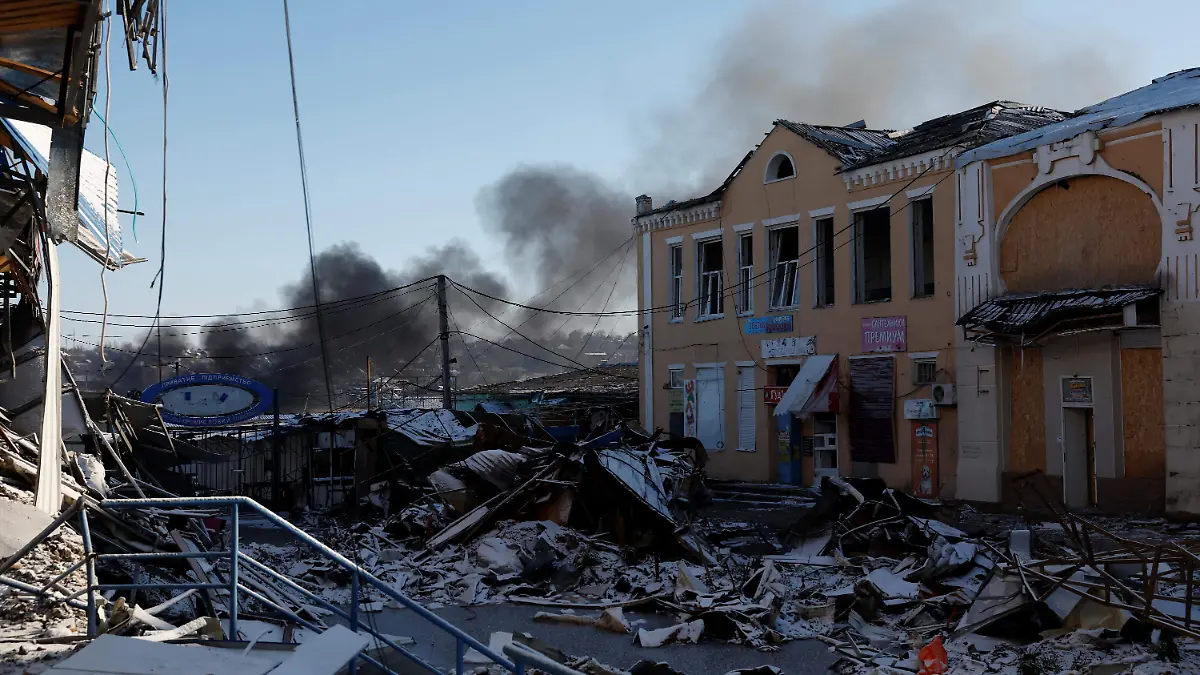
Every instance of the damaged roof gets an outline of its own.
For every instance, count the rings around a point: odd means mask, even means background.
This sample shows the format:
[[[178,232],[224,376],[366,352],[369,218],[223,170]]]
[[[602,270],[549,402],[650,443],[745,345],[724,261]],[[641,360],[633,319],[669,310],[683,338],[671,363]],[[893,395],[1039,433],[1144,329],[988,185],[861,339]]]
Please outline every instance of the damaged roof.
[[[955,322],[968,330],[988,332],[1001,335],[1037,337],[1064,320],[1089,318],[1119,312],[1126,306],[1161,294],[1161,289],[1149,286],[1131,286],[1008,295],[982,303]]]
[[[1043,145],[1067,140],[1085,132],[1127,126],[1150,116],[1200,104],[1200,68],[1193,68],[1172,73],[1154,80],[1148,85],[1081,109],[1062,121],[989,143],[959,156],[956,162],[960,168],[971,162],[1007,156]]]
[[[464,394],[522,395],[541,393],[557,395],[576,394],[628,395],[636,397],[639,391],[638,368],[637,364],[614,364],[591,369],[579,369],[558,374],[531,378],[510,382],[485,385],[460,391]]]
[[[783,127],[799,135],[838,159],[845,165],[853,165],[870,159],[877,156],[886,149],[895,144],[890,131],[799,123],[780,119],[775,121],[775,125]]]
[[[1060,111],[1009,101],[995,101],[965,111],[940,117],[921,123],[911,130],[895,137],[894,142],[878,152],[850,164],[847,168],[855,168],[916,155],[944,148],[957,147],[970,149],[1068,119],[1068,114]]]

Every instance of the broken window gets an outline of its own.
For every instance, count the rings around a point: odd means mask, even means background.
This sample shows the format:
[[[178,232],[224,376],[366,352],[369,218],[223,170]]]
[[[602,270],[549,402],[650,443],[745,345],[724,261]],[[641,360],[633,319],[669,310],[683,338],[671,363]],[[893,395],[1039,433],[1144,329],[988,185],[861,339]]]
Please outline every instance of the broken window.
[[[747,233],[739,236],[738,243],[738,260],[739,272],[737,292],[737,313],[742,314],[753,313],[753,239],[752,234]]]
[[[911,202],[912,214],[912,251],[913,297],[926,297],[934,295],[934,252],[933,229],[933,205],[931,197]]]
[[[824,218],[814,221],[815,239],[815,306],[820,307],[832,306],[835,302],[834,283],[833,234],[834,236],[833,218]]]
[[[799,238],[798,227],[792,226],[775,229],[769,232],[769,242],[770,262],[772,270],[770,304],[771,309],[794,307],[798,304],[799,290],[798,278]]]
[[[700,271],[699,283],[700,287],[698,316],[702,318],[721,315],[723,311],[723,248],[721,239],[717,239],[698,243],[698,267]]]
[[[672,245],[669,250],[669,266],[671,277],[669,292],[670,319],[677,320],[684,318],[685,306],[683,302],[683,253],[681,245]]]
[[[668,371],[669,375],[668,388],[673,389],[684,389],[684,374],[682,368],[672,368]]]
[[[772,157],[768,164],[764,182],[768,182],[795,177],[795,172],[794,166],[789,156],[783,153],[778,153]]]
[[[853,227],[854,295],[853,302],[860,303],[888,301],[892,298],[890,243],[890,210],[885,206],[880,208],[855,213]]]
[[[922,386],[936,383],[937,367],[936,357],[935,358],[919,359],[914,360],[914,385]]]

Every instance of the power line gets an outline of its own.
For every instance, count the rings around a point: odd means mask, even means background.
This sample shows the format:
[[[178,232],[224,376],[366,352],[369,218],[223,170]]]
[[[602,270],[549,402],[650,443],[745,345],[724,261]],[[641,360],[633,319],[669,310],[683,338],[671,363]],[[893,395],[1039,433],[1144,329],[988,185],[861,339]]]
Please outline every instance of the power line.
[[[167,324],[170,328],[203,326],[206,330],[173,333],[167,333],[168,337],[174,337],[207,334],[278,326],[305,320],[313,317],[316,313],[309,313],[292,317],[267,319],[258,319],[249,321],[220,324]],[[388,300],[393,300],[414,292],[427,290],[430,286],[424,286],[411,289],[391,297],[377,299],[356,305],[340,307],[329,314],[340,313],[351,310],[356,310]],[[155,324],[117,323],[109,322],[109,326],[116,326],[136,328],[153,328]],[[70,318],[77,323],[101,323],[97,320],[88,319]],[[122,336],[112,336],[118,338]]]
[[[235,359],[259,357],[282,353],[287,353],[320,345],[319,341],[307,344],[295,346],[283,349],[247,354],[235,355],[162,355],[170,358],[196,360],[211,359]],[[423,305],[429,298],[424,300],[374,322],[332,337],[332,341],[376,326],[416,307]],[[126,353],[133,353],[135,361],[140,353],[114,347],[108,347],[113,350]],[[74,338],[69,338],[76,342],[94,347],[99,347],[99,345]],[[126,372],[132,365],[126,367]]]
[[[165,269],[168,188],[168,120],[169,78],[167,64],[167,12],[168,0],[162,0],[161,10],[158,14],[159,31],[162,53],[163,138],[162,145],[162,220],[160,242],[160,265],[150,285],[158,284],[155,314],[153,318],[155,325],[159,323],[161,315]],[[106,389],[112,390],[120,380],[126,376],[147,345],[152,331],[149,331],[129,363],[116,378],[107,385]],[[161,382],[161,332],[158,343],[159,378]]]
[[[560,363],[555,363],[529,354],[521,351],[468,332],[459,332],[460,335],[465,335],[489,344],[539,362],[558,367],[565,367],[565,365]],[[636,380],[639,378],[621,375],[614,373],[607,373],[601,370],[587,367],[580,364],[582,370],[617,379]],[[536,343],[532,343],[536,346],[542,347]]]
[[[509,330],[540,349],[569,362],[583,369],[595,372],[600,372],[575,360],[560,354],[538,343],[490,313],[481,305],[471,297],[467,296],[478,308],[494,320]],[[561,367],[569,367],[564,364],[559,363],[557,364],[551,364]],[[501,346],[489,340],[484,340],[494,345]],[[628,380],[634,378],[624,378]],[[478,337],[473,335],[471,337]],[[457,284],[452,281],[451,283]]]
[[[632,235],[630,238],[623,242],[598,261],[581,276],[565,288],[556,296],[546,304],[552,304],[589,276],[606,261],[623,248],[635,241]],[[539,296],[550,291],[556,286],[575,276],[574,273],[554,284],[550,287],[532,297],[530,301]],[[531,320],[537,314],[529,314],[517,327],[523,326]],[[483,319],[470,326],[469,330],[473,330],[483,323]],[[490,346],[480,353],[481,358],[490,350]],[[501,314],[502,316],[515,309],[511,307]]]
[[[313,231],[307,171],[302,138],[300,113],[299,109],[290,23],[288,0],[283,0],[283,5],[291,89],[293,103],[305,218],[314,302],[316,306],[316,317],[323,372],[327,394],[328,407],[333,410],[333,401],[331,381],[327,356],[324,323],[321,310],[320,291],[313,237]]]
[[[458,336],[468,356],[479,374],[485,385],[490,384],[484,372],[480,367],[464,338],[459,334]],[[450,316],[450,319],[454,326],[455,332],[459,332],[461,328],[456,319],[451,308],[447,304],[447,310]]]
[[[575,356],[576,360],[583,354],[595,333],[603,316],[598,316],[591,331]],[[614,275],[613,283],[605,302],[601,309],[602,312],[606,310],[612,299],[619,281],[620,281],[620,273]],[[628,254],[633,249],[631,245],[626,251],[618,268],[618,271],[623,270],[628,259]]]
[[[108,313],[112,317],[124,318],[173,319],[197,319],[210,318],[215,319],[245,316],[259,316],[267,314],[280,314],[301,310],[314,309],[318,307],[328,308],[386,295],[397,291],[409,288],[435,278],[431,276],[398,286],[366,294],[344,298],[316,305],[303,305],[292,307],[246,312],[233,312],[218,314],[173,315],[149,315]],[[93,312],[81,310],[61,310],[65,313],[76,314],[88,316],[101,316],[101,312]],[[201,326],[207,324],[174,324],[179,325]]]
[[[655,307],[607,312],[597,312],[562,310],[554,310],[547,307],[536,307],[495,296],[455,282],[460,289],[490,300],[536,312],[569,316],[635,316],[645,313],[660,313],[675,310],[680,304],[676,303]],[[742,286],[774,273],[776,266],[768,266],[765,270],[744,282],[740,282],[726,288],[729,292],[722,295],[726,299],[734,297]],[[930,164],[875,208],[881,208],[922,177],[932,169],[936,162]],[[797,260],[804,257],[816,250],[817,244],[797,253]],[[839,235],[855,225],[852,219],[850,224],[835,232],[833,236]],[[701,301],[697,298],[683,303],[685,309]],[[770,281],[770,280],[749,284],[751,289]],[[951,172],[934,184],[936,186],[954,174]],[[949,147],[943,154],[943,157],[959,145]],[[910,202],[904,205],[897,213],[901,212],[909,206]]]

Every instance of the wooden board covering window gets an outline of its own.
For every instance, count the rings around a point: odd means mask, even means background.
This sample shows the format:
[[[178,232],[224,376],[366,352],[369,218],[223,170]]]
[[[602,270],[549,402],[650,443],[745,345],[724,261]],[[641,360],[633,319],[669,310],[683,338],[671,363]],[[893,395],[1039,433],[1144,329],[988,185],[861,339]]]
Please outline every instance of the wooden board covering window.
[[[1160,348],[1121,349],[1122,408],[1125,472],[1126,477],[1165,479],[1165,436],[1162,370],[1162,353]]]
[[[1009,471],[1021,473],[1046,468],[1046,438],[1043,354],[1041,347],[1013,347],[1011,355],[1011,401],[1010,454]]]
[[[896,459],[894,431],[894,395],[895,367],[893,358],[865,358],[850,360],[850,423],[851,459],[858,462],[881,463],[894,463]]]
[[[1104,176],[1071,177],[1049,186],[1033,196],[1012,218],[1000,244],[1000,270],[1009,292],[1031,292],[1071,288],[1096,288],[1108,285],[1153,283],[1162,252],[1162,224],[1157,210],[1150,197],[1130,183]]]

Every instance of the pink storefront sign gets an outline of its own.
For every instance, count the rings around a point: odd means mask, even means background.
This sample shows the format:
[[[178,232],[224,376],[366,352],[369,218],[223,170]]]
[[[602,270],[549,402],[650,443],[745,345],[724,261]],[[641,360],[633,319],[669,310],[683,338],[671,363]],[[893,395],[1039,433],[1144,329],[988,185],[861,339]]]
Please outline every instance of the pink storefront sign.
[[[903,352],[907,350],[906,316],[863,318],[861,324],[861,352],[868,353]]]

